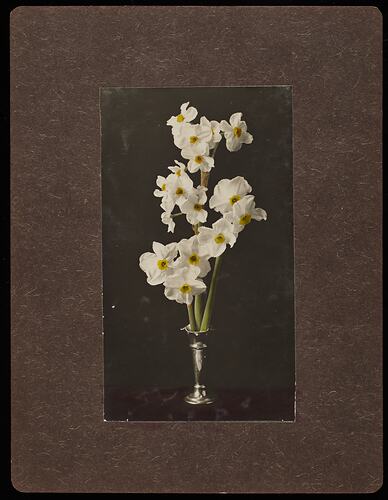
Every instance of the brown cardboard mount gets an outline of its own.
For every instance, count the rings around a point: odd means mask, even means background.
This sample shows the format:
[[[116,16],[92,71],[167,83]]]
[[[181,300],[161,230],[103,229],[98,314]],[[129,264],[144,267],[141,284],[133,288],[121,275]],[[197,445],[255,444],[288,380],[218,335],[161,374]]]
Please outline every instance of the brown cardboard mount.
[[[382,15],[373,7],[19,7],[11,13],[12,281],[12,481],[16,489],[29,492],[175,492],[194,493],[373,492],[382,484],[382,291],[381,210],[382,52]],[[103,378],[99,87],[222,86],[293,85],[297,417],[295,423],[247,423],[237,422],[127,423],[103,422]]]

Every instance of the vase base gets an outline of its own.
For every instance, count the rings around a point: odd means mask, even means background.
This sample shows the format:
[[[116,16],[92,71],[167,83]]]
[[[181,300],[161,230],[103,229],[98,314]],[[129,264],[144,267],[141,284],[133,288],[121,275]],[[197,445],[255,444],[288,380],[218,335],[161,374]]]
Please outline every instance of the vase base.
[[[199,395],[194,393],[190,393],[192,394],[187,395],[184,399],[185,402],[194,405],[201,405],[210,404],[214,402],[216,398],[208,395]]]

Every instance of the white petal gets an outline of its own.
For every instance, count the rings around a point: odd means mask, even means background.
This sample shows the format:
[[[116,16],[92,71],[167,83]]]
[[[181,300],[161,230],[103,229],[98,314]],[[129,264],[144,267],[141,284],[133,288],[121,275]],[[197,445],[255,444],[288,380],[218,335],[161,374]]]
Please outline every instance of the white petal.
[[[240,125],[239,124],[241,120],[242,116],[242,114],[241,112],[237,112],[233,114],[232,114],[229,120],[232,127],[236,127]]]
[[[206,290],[206,286],[204,282],[196,279],[194,280],[189,281],[189,285],[195,290],[193,291],[199,292],[196,294],[199,294]]]
[[[139,258],[139,265],[142,270],[147,273],[149,273],[154,267],[157,258],[156,257],[154,253],[148,252],[144,252]]]
[[[165,286],[168,288],[179,288],[183,283],[182,275],[179,268],[174,268],[174,272],[173,274],[168,276],[165,281]]]
[[[183,116],[186,112],[187,108],[189,104],[189,100],[188,102],[182,104],[180,107],[181,114],[183,114]]]
[[[171,116],[171,118],[165,123],[170,126],[174,126],[176,123],[176,116]]]
[[[235,152],[241,149],[242,144],[240,140],[236,137],[234,135],[226,139],[226,145],[227,149],[231,152]]]
[[[198,222],[202,223],[206,222],[208,214],[208,212],[204,209],[199,210],[201,211],[197,211],[197,216]]]
[[[181,169],[184,171],[186,168],[185,164],[177,160],[174,160],[175,164]]]
[[[174,143],[177,148],[181,149],[185,146],[186,142],[185,137],[181,135],[175,135],[174,138]]]
[[[263,220],[267,220],[267,215],[266,211],[260,208],[255,208],[252,214],[252,218],[258,221]]]
[[[162,200],[161,204],[160,205],[163,210],[168,213],[171,213],[175,205],[175,203],[171,196],[165,196]]]
[[[179,292],[177,288],[168,288],[166,287],[164,291],[165,296],[170,300],[176,300],[177,296]]]
[[[203,165],[202,163],[203,167],[201,170],[202,170],[205,172],[209,172],[214,166],[214,158],[213,158],[209,156],[205,156],[204,158]]]
[[[214,189],[214,193],[220,195],[220,197],[229,197],[233,195],[234,193],[233,187],[230,182],[233,180],[227,179],[221,179],[217,184]]]
[[[160,272],[156,272],[149,276],[147,279],[148,284],[152,285],[153,286],[161,284],[165,281],[165,278],[166,276],[164,271],[158,270]]]
[[[152,248],[155,254],[161,259],[165,258],[164,257],[164,252],[165,246],[162,244],[158,242],[154,241],[152,244]]]
[[[193,182],[191,178],[185,173],[182,173],[180,179],[179,183],[182,188],[189,193],[190,192],[193,190]]]
[[[235,234],[233,232],[233,224],[232,226],[232,231],[228,236],[228,243],[232,249],[237,240],[237,238]]]
[[[198,113],[196,109],[197,108],[191,107],[189,108],[188,108],[185,114],[185,120],[186,122],[190,122],[195,119]]]
[[[199,231],[198,240],[200,244],[204,244],[212,238],[213,234],[213,230],[210,228],[204,226],[200,226],[198,230]]]
[[[239,126],[240,130],[241,128],[242,133],[246,133],[247,131],[247,126],[245,121],[241,121],[238,126]]]
[[[189,239],[182,239],[177,245],[180,255],[187,256],[192,254],[193,252],[193,239],[191,238]]]
[[[164,224],[168,225],[168,232],[174,232],[175,227],[175,223],[171,216],[171,212],[163,212],[161,215],[161,219]]]
[[[198,171],[200,169],[200,165],[196,162],[194,160],[190,160],[188,164],[188,169],[190,173],[194,173]]]
[[[204,116],[202,116],[200,120],[200,125],[206,127],[211,127],[211,122]]]
[[[225,242],[223,243],[217,244],[217,242],[214,246],[215,248],[213,253],[213,257],[217,257],[223,253],[226,249],[226,244]]]
[[[207,258],[201,257],[200,262],[200,272],[199,277],[204,277],[208,274],[211,269],[211,266]]]
[[[190,305],[192,303],[193,299],[193,294],[191,293],[187,293],[185,294],[181,294],[182,296],[182,303],[187,303],[185,304]]]
[[[226,120],[222,120],[220,123],[220,128],[223,132],[228,133],[232,133],[233,135],[233,130],[231,126]]]
[[[163,257],[169,260],[170,260],[175,258],[177,254],[177,243],[173,242],[168,244],[165,247],[164,254],[166,255]]]
[[[184,148],[183,150],[182,148],[181,154],[183,158],[190,160],[195,156],[195,152],[194,154],[191,148]],[[188,168],[190,172],[189,165],[188,167]]]
[[[230,233],[232,230],[232,226],[230,222],[224,217],[223,217],[219,219],[212,225],[213,229],[217,232],[224,233]]]
[[[194,225],[198,223],[196,215],[192,212],[188,212],[187,214],[186,212],[186,219],[189,224]]]
[[[230,183],[230,190],[233,191],[233,195],[235,195],[244,196],[252,191],[252,188],[243,176],[238,176],[234,178],[233,178]]]
[[[165,194],[165,192],[157,189],[156,188],[153,192],[153,195],[156,197],[163,197]]]
[[[244,132],[241,137],[241,142],[245,144],[251,144],[253,141],[253,137],[250,133],[246,132]]]

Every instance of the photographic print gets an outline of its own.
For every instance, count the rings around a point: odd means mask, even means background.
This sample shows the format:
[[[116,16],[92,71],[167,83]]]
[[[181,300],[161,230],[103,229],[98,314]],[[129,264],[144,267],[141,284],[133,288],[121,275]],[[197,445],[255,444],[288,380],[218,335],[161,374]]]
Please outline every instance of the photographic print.
[[[288,86],[262,87],[154,88],[100,88],[102,164],[104,347],[104,419],[108,421],[295,421],[295,407],[292,139],[292,88]]]

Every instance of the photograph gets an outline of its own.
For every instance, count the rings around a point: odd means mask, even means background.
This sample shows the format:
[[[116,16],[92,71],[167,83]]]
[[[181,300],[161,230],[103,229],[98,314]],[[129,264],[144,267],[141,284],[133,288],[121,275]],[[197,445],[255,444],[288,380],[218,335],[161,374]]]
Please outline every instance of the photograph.
[[[375,493],[383,485],[382,294],[382,165],[383,15],[375,5],[334,6],[324,5],[281,6],[171,5],[19,6],[6,16],[9,33],[10,92],[11,214],[11,409],[10,486],[19,493],[156,493],[264,494]]]
[[[104,382],[104,421],[263,421],[294,422],[296,417],[294,278],[292,105],[292,86],[246,87],[100,88],[101,149]]]

